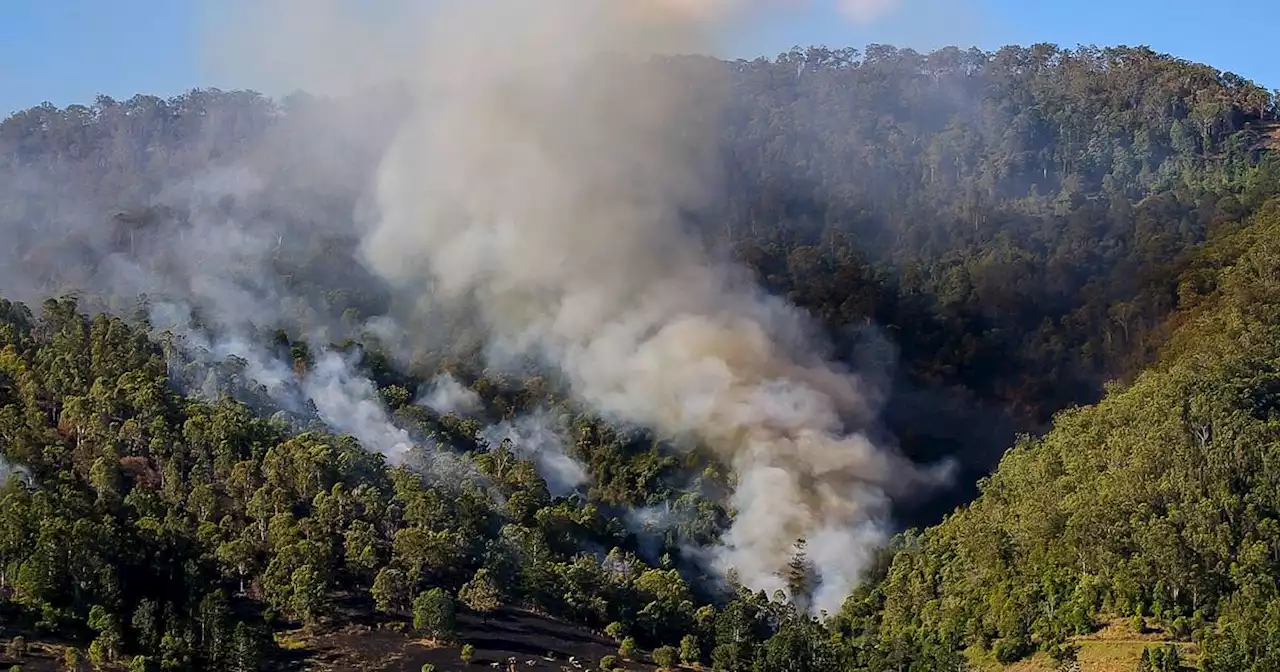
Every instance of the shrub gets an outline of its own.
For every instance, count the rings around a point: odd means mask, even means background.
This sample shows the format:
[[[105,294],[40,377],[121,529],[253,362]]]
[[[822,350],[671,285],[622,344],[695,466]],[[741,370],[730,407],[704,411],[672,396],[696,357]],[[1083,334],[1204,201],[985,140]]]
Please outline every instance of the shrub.
[[[678,659],[676,648],[669,646],[663,646],[654,650],[652,654],[653,660],[659,667],[668,669],[673,668],[677,665]]]
[[[1028,644],[1025,640],[1017,638],[1000,638],[994,643],[992,651],[997,661],[1003,664],[1010,664],[1023,658],[1030,653]]]

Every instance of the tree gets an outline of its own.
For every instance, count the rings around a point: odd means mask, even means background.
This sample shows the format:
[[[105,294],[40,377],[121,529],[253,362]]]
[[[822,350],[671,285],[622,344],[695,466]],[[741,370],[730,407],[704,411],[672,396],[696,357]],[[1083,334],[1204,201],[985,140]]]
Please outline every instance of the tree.
[[[808,606],[812,598],[812,592],[815,580],[815,571],[805,552],[806,542],[803,538],[796,541],[793,547],[792,557],[789,563],[786,577],[786,583],[791,600],[798,610],[803,612],[808,610]]]
[[[304,565],[295,570],[291,578],[292,596],[289,604],[293,610],[304,622],[309,624],[317,622],[321,616],[326,600],[326,582],[322,574],[313,565]]]
[[[144,599],[138,603],[131,620],[134,635],[139,645],[149,650],[155,648],[159,643],[158,616],[157,612],[158,606],[154,600]]]
[[[81,664],[82,657],[79,649],[73,647],[69,647],[65,649],[63,657],[63,667],[68,672],[78,672]]]
[[[1147,626],[1145,620],[1141,614],[1135,614],[1131,619],[1130,626],[1134,633],[1139,634],[1144,634],[1147,630]]]
[[[450,641],[455,634],[456,628],[455,608],[452,598],[440,588],[433,588],[419,594],[413,604],[413,621],[415,629],[430,637],[444,641]]]
[[[690,634],[684,636],[681,641],[680,648],[680,657],[682,662],[687,665],[693,665],[701,662],[701,653],[698,644],[698,640],[696,636]]]
[[[1149,647],[1144,647],[1141,654],[1139,662],[1136,668],[1137,672],[1154,672],[1151,659],[1151,652]]]
[[[379,541],[376,531],[372,524],[362,520],[356,520],[351,523],[344,536],[344,557],[348,569],[359,576],[367,577],[377,568],[379,561],[378,553]]]
[[[94,605],[90,610],[87,621],[88,626],[99,633],[90,644],[88,654],[91,663],[97,667],[102,667],[115,661],[121,647],[122,639],[115,615],[102,605]]]
[[[473,645],[468,643],[462,646],[460,654],[460,658],[464,664],[470,665],[474,657],[475,649]]]
[[[259,669],[262,648],[259,635],[250,626],[243,622],[238,622],[233,632],[230,653],[228,657],[228,667],[231,672],[249,672]]]
[[[611,672],[616,666],[619,657],[612,655],[604,655],[599,662],[599,669],[605,672]]]
[[[174,670],[185,669],[190,666],[192,657],[190,643],[185,639],[172,632],[167,632],[161,637],[160,648],[160,665],[163,670]]]
[[[619,645],[618,654],[622,659],[630,659],[636,654],[636,641],[631,637],[625,637]]]
[[[654,661],[660,668],[667,669],[672,669],[677,665],[678,657],[676,649],[670,646],[663,646],[653,650],[652,655]]]
[[[390,614],[400,614],[406,612],[409,607],[411,591],[411,581],[405,573],[396,567],[388,566],[378,572],[370,591],[378,610]]]
[[[478,570],[471,580],[462,586],[459,592],[459,598],[467,607],[475,611],[487,614],[501,607],[501,600],[500,593],[490,576],[488,570],[483,568]]]

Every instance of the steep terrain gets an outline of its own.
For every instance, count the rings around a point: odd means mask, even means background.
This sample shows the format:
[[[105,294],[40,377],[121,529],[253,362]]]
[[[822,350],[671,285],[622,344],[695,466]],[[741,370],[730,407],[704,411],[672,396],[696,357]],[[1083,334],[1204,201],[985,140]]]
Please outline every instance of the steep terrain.
[[[960,462],[950,492],[893,492],[898,518],[920,526],[893,539],[840,611],[816,621],[803,612],[816,587],[803,539],[776,595],[719,582],[704,558],[730,520],[731,468],[681,437],[659,436],[594,413],[557,376],[526,361],[501,361],[465,312],[392,287],[367,270],[359,251],[366,184],[406,102],[387,91],[341,101],[199,90],[169,101],[148,97],[22,111],[0,125],[0,294],[31,303],[0,302],[0,441],[7,480],[0,494],[0,628],[8,663],[53,670],[70,656],[105,669],[462,669],[461,645],[474,646],[473,667],[516,656],[519,669],[559,669],[572,655],[591,667],[623,647],[643,670],[668,657],[722,669],[755,671],[1049,669],[1077,660],[1088,670],[1132,669],[1173,669],[1164,646],[1206,671],[1280,668],[1280,526],[1275,451],[1280,355],[1280,164],[1265,146],[1277,109],[1265,90],[1226,73],[1136,48],[1062,50],[1043,45],[994,52],[810,49],[751,62],[680,61],[661,65],[729,70],[732,101],[719,124],[723,189],[684,224],[775,292],[810,312],[841,361],[884,396],[876,438],[923,463],[950,455]]]
[[[1128,385],[1113,386],[1099,404],[1061,412],[1045,437],[1025,439],[1008,451],[976,501],[920,535],[908,535],[870,600],[883,606],[881,627],[892,631],[933,633],[951,648],[987,647],[1006,663],[1037,647],[1054,647],[1094,632],[1107,618],[1118,617],[1181,641],[1197,642],[1204,652],[1201,669],[1271,669],[1278,598],[1276,468],[1276,372],[1279,362],[1280,290],[1275,243],[1280,232],[1280,203],[1272,201],[1241,226],[1212,239],[1193,269],[1213,271],[1203,286],[1185,289],[1187,306],[1159,362]]]

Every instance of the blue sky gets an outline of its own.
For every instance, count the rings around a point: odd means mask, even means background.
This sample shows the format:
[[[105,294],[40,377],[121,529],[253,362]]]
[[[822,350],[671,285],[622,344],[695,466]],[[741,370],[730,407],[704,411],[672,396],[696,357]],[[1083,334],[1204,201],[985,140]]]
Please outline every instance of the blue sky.
[[[1237,73],[1270,88],[1280,88],[1280,61],[1270,52],[1280,29],[1280,13],[1262,11],[1256,2],[1249,11],[1235,12],[1198,0],[860,0],[875,5],[894,4],[885,15],[866,24],[842,20],[833,5],[842,0],[810,0],[808,10],[775,10],[767,23],[738,36],[728,47],[734,56],[774,55],[794,44],[861,45],[876,42],[926,49],[946,44],[991,48],[1012,43],[1051,42],[1071,46],[1078,44],[1140,44]],[[205,65],[200,29],[213,0],[0,0],[0,115],[46,101],[59,105],[91,102],[98,92],[121,98],[140,92],[169,96],[199,85],[233,88],[244,83],[218,78]]]

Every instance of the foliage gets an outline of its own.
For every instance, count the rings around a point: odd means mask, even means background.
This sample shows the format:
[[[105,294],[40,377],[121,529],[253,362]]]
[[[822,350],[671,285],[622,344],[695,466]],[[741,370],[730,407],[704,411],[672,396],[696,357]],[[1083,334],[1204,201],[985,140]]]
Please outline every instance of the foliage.
[[[455,610],[452,598],[439,588],[433,588],[422,593],[414,600],[413,609],[413,622],[415,629],[433,638],[445,641],[449,641],[455,634],[456,628]]]
[[[731,513],[718,496],[731,473],[706,455],[675,452],[660,438],[618,427],[575,406],[554,381],[484,370],[473,337],[442,317],[448,347],[399,366],[373,342],[318,343],[295,337],[317,314],[351,326],[394,310],[386,289],[360,269],[348,221],[402,101],[386,99],[330,184],[305,185],[309,170],[266,148],[327,113],[324,101],[213,91],[19,111],[0,125],[0,203],[4,279],[40,307],[0,300],[0,444],[6,461],[30,470],[34,486],[9,477],[0,489],[0,601],[18,622],[81,641],[94,665],[243,671],[263,668],[274,652],[273,630],[337,618],[336,599],[367,594],[382,618],[408,620],[425,635],[453,638],[456,610],[532,609],[610,633],[624,659],[651,645],[659,664],[711,662],[718,670],[965,670],[970,648],[1008,663],[1042,649],[1067,662],[1073,638],[1116,616],[1201,643],[1204,671],[1280,669],[1280,446],[1280,250],[1280,161],[1265,149],[1278,112],[1266,91],[1233,75],[1138,48],[1007,47],[993,53],[944,49],[928,54],[873,45],[865,50],[796,49],[773,59],[718,64],[733,83],[722,127],[724,197],[689,222],[713,246],[732,251],[767,288],[810,311],[854,369],[885,373],[877,345],[887,338],[901,360],[884,413],[904,452],[919,459],[957,453],[974,477],[1002,456],[975,499],[930,528],[901,533],[831,620],[814,620],[803,609],[816,590],[802,541],[784,578],[790,600],[709,583],[682,549],[714,541]],[[140,241],[183,231],[193,214],[155,205],[168,185],[216,166],[249,165],[272,177],[264,201],[314,204],[294,240],[281,240],[270,270],[309,307],[263,328],[296,369],[306,371],[324,353],[362,347],[380,399],[404,431],[474,467],[464,475],[433,472],[423,447],[396,465],[318,424],[284,422],[235,358],[209,365],[185,360],[149,323],[145,300],[92,293],[100,259],[82,252],[105,244],[118,262]],[[564,417],[571,456],[587,465],[593,485],[572,497],[553,497],[528,454],[478,437],[483,426],[539,409]],[[445,370],[480,397],[482,410],[466,418],[417,406],[410,392]],[[674,522],[654,535],[627,526],[628,510],[661,504]],[[1161,646],[1143,654],[1150,670],[1176,669],[1179,649]],[[26,188],[31,175],[75,193],[50,200]],[[76,670],[82,652],[67,647],[64,665]],[[80,212],[127,212],[97,221]],[[43,300],[73,287],[81,296]],[[257,206],[231,196],[225,208]]]
[[[693,665],[701,662],[701,654],[698,643],[698,638],[694,635],[686,635],[681,639],[680,646],[680,658],[681,662],[687,665]]]
[[[1193,622],[1211,621],[1202,664],[1207,669],[1246,669],[1271,655],[1267,646],[1241,647],[1242,639],[1263,636],[1276,591],[1280,552],[1280,503],[1274,497],[1280,466],[1274,459],[1274,424],[1280,410],[1272,379],[1280,364],[1280,287],[1274,281],[1279,260],[1271,243],[1280,232],[1280,203],[1263,206],[1246,226],[1208,244],[1202,262],[1218,269],[1210,292],[1178,316],[1179,324],[1159,364],[1126,386],[1113,386],[1101,404],[1062,411],[1047,435],[1023,440],[1005,455],[997,471],[982,483],[982,496],[934,529],[905,535],[877,591],[846,603],[844,618],[856,624],[866,609],[882,603],[877,626],[887,632],[937,631],[956,646],[991,646],[998,659],[1013,660],[1029,652],[1029,643],[1047,644],[1066,636],[1087,633],[1103,614],[1129,615],[1135,630],[1154,620],[1169,629],[1181,619],[1184,634]]]
[[[470,609],[481,612],[491,612],[501,606],[501,594],[487,570],[483,568],[478,570],[472,580],[463,585],[459,592],[459,597]]]
[[[679,661],[677,650],[671,646],[662,646],[653,650],[652,655],[653,660],[660,668],[671,669],[675,667]]]

